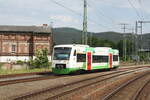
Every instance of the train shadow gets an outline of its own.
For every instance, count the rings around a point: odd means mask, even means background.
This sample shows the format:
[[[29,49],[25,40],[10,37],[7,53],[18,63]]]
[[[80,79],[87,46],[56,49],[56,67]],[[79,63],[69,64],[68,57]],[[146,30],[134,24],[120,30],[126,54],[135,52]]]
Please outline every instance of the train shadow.
[[[52,75],[54,74],[50,71],[46,71],[48,72],[40,72],[35,75],[39,75],[48,76]]]
[[[96,70],[87,71],[83,70],[79,70],[75,72],[68,74],[68,75],[72,76],[76,75],[80,75],[91,74],[95,73],[106,72],[114,70],[115,69],[98,69]]]
[[[106,72],[116,70],[114,69],[99,69],[95,70],[88,71],[84,70],[78,70],[74,72],[67,74],[56,74],[50,71],[46,72],[37,73],[36,75],[49,76],[53,76],[51,75],[58,76],[71,76],[80,75],[91,74],[95,73]]]

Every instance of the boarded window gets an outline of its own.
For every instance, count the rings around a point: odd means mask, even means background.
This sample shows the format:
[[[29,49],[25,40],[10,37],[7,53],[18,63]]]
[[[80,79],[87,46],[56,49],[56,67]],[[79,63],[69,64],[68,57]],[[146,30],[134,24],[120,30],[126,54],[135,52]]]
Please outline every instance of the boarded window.
[[[16,45],[12,45],[12,53],[15,53],[16,51]]]
[[[86,62],[86,54],[77,54],[77,62]]]

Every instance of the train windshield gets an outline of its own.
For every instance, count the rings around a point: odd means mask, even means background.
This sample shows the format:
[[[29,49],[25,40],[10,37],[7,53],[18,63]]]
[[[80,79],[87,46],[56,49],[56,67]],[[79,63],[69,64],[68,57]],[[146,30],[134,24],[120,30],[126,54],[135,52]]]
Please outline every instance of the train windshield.
[[[54,55],[53,60],[69,60],[71,52],[71,48],[67,47],[56,47],[58,48],[54,48]]]

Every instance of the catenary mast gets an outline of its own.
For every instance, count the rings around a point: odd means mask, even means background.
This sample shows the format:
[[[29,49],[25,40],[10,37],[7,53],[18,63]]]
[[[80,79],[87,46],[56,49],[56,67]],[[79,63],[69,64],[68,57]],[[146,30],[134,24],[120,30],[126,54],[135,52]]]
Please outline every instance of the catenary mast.
[[[84,9],[83,22],[83,26],[82,39],[82,44],[87,44],[88,37],[87,36],[87,2],[88,1],[84,0]]]

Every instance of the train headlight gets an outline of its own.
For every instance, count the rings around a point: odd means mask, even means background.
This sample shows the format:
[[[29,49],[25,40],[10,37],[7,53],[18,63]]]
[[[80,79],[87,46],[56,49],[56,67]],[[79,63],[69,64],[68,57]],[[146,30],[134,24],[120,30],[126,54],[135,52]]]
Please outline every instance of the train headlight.
[[[55,68],[56,66],[56,69],[65,69],[66,68],[66,64],[56,64]]]

